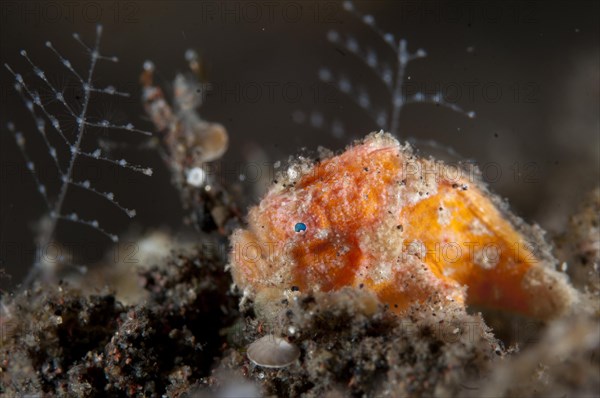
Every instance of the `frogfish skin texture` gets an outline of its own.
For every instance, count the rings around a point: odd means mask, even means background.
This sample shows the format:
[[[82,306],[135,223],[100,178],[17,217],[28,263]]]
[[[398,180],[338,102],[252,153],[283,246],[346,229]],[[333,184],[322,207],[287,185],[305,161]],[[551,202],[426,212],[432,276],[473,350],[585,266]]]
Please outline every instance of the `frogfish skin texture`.
[[[503,204],[488,191],[475,175],[459,168],[416,156],[408,145],[403,146],[391,135],[380,132],[371,134],[339,155],[330,157],[315,164],[290,166],[286,177],[273,185],[260,203],[249,211],[247,228],[238,230],[233,235],[230,262],[235,284],[251,297],[264,289],[291,289],[303,291],[334,291],[348,286],[371,291],[394,311],[400,314],[414,303],[433,299],[438,302],[450,301],[506,310],[541,319],[551,318],[566,312],[575,301],[576,294],[563,275],[554,270],[553,260],[535,230],[510,214]]]

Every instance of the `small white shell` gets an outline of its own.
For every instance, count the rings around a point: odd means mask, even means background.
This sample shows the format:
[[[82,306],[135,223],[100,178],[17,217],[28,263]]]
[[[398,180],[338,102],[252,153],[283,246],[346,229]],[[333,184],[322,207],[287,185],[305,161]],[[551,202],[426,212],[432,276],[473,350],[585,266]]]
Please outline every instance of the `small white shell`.
[[[297,346],[291,344],[284,339],[273,335],[266,335],[249,345],[247,352],[248,358],[256,365],[268,368],[278,368],[285,367],[293,363],[300,355],[300,351]]]

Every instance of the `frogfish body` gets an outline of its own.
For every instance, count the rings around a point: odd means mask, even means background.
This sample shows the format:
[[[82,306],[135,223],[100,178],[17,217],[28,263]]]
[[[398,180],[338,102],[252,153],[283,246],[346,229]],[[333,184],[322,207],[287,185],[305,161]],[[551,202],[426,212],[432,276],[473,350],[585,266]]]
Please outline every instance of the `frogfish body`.
[[[474,175],[459,168],[416,156],[408,145],[403,146],[389,134],[372,133],[361,142],[350,147],[343,153],[312,165],[290,167],[287,178],[275,184],[259,204],[249,211],[247,229],[236,230],[232,238],[231,267],[235,284],[251,296],[265,289],[298,289],[302,291],[333,291],[347,286],[370,290],[394,311],[400,314],[414,303],[432,299],[442,303],[447,300],[510,311],[541,319],[551,318],[566,312],[575,300],[576,294],[563,275],[557,272],[544,244],[533,229],[511,215]]]

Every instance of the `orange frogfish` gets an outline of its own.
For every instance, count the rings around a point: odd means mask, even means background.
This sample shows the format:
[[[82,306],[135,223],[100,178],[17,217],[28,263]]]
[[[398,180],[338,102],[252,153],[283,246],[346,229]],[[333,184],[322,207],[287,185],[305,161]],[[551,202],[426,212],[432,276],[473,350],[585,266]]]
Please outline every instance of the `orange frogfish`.
[[[509,311],[540,319],[552,318],[566,312],[576,300],[576,293],[563,275],[554,269],[555,264],[539,232],[509,213],[505,205],[488,191],[476,175],[460,168],[417,156],[408,145],[402,145],[391,135],[382,132],[371,134],[342,153],[312,164],[292,164],[280,181],[276,182],[258,205],[250,209],[247,228],[233,233],[230,263],[235,284],[251,297],[264,289],[288,289],[304,291],[333,291],[346,287],[368,289],[399,315],[413,304],[434,298],[439,302],[449,301]]]

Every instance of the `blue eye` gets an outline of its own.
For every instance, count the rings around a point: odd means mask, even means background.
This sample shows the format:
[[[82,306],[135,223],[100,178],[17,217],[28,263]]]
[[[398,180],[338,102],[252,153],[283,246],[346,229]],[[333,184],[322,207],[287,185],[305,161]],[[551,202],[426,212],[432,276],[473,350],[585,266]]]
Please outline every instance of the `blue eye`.
[[[294,228],[296,233],[297,232],[305,231],[307,227],[306,226],[304,223],[297,223]]]

